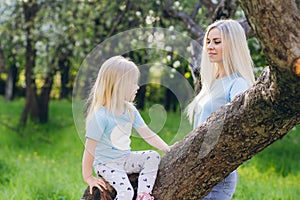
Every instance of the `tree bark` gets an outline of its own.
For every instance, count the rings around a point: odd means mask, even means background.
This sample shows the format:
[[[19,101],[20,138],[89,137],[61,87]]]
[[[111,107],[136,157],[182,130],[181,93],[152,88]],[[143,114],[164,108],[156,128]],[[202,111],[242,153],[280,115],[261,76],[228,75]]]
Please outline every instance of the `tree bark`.
[[[53,84],[53,79],[56,71],[50,67],[49,71],[48,72],[45,77],[45,80],[44,85],[43,85],[41,94],[39,98],[39,121],[43,123],[45,123],[48,121],[49,113],[49,109],[50,95]],[[55,58],[53,58],[53,60],[50,64],[50,66],[55,66]]]
[[[214,21],[220,19],[224,19],[233,18],[236,12],[237,8],[239,4],[240,3],[236,0],[221,0],[214,12],[212,19],[214,19],[211,21]]]
[[[35,76],[34,72],[36,56],[35,42],[33,33],[34,27],[34,20],[37,14],[41,7],[35,0],[31,0],[27,2],[23,2],[23,7],[26,25],[25,29],[26,33],[26,54],[25,52],[26,61],[25,65],[26,69],[25,73],[26,85],[26,92],[25,105],[21,116],[20,123],[21,125],[25,125],[27,120],[28,114],[32,120],[37,120],[42,123],[48,122],[48,113],[49,109],[50,93],[52,88],[53,82],[53,77],[56,71],[56,57],[53,58],[49,64],[48,70],[45,76],[44,86],[41,88],[41,92],[40,97],[37,93],[37,90],[35,80]]]
[[[60,99],[64,99],[68,98],[69,95],[71,91],[70,87],[68,86],[69,80],[69,73],[71,66],[71,62],[69,58],[72,52],[69,51],[66,55],[62,55],[59,59],[58,61],[59,69],[61,76],[61,84]]]
[[[41,89],[41,93],[39,97],[39,121],[43,123],[45,123],[48,121],[49,113],[49,109],[50,95],[52,88],[54,80],[54,77],[59,67],[57,67],[57,62],[58,64],[61,58],[59,55],[58,60],[55,56],[53,57],[52,57],[48,64],[47,72],[44,77],[44,84],[42,88]],[[61,49],[62,47],[60,45],[56,48],[58,49]]]
[[[209,117],[207,121],[190,133],[173,147],[162,159],[153,193],[156,199],[161,200],[180,199],[201,199],[218,183],[245,161],[249,159],[268,146],[288,133],[288,131],[300,122],[300,76],[299,72],[300,62],[300,26],[299,11],[294,1],[280,1],[274,0],[256,1],[247,0],[240,3],[264,50],[266,56],[271,66],[265,69],[253,87],[237,97],[231,102],[223,106]]]
[[[5,100],[10,101],[12,101],[14,97],[16,86],[17,77],[18,71],[17,67],[14,61],[8,70],[8,75],[6,80],[5,89]],[[13,60],[15,60],[14,58]]]
[[[5,60],[4,52],[1,44],[1,40],[0,42],[0,73],[2,73],[6,71],[5,66],[6,63]]]
[[[33,39],[32,38],[32,31],[34,27],[34,19],[39,9],[39,7],[37,3],[32,1],[25,2],[23,2],[23,6],[26,26],[25,28],[26,34],[26,51],[25,55],[26,59],[25,64],[26,69],[25,74],[26,90],[25,105],[21,116],[20,123],[25,126],[27,119],[28,115],[34,120],[39,119],[38,102],[36,90],[36,87],[33,70],[35,66],[36,51],[34,46],[35,44]]]

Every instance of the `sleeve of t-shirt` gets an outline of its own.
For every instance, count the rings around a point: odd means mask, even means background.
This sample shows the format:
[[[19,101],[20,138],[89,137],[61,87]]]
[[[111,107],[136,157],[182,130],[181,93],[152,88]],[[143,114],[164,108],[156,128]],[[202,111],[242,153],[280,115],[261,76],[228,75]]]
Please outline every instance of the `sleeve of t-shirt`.
[[[136,108],[137,107],[133,106],[133,111],[134,117],[133,128],[137,128],[141,127],[145,125],[145,123],[139,112]]]
[[[235,79],[230,89],[229,94],[229,99],[230,101],[234,99],[233,98],[239,94],[243,93],[245,91],[249,88],[249,86],[245,79],[238,77],[240,78]]]
[[[101,138],[104,130],[105,128],[105,120],[104,116],[103,119],[98,119],[99,117],[95,112],[90,118],[88,122],[86,124],[86,138],[89,138],[98,141],[100,141]]]

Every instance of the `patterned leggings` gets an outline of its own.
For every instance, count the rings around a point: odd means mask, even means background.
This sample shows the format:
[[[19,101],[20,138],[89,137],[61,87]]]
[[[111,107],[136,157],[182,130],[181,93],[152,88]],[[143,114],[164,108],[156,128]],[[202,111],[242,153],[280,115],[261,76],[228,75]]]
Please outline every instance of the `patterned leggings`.
[[[95,166],[95,170],[97,174],[102,176],[110,185],[114,187],[117,192],[116,200],[132,200],[134,195],[134,191],[130,182],[128,178],[127,174],[135,173],[139,173],[138,184],[138,189],[137,193],[139,194],[143,192],[149,193],[151,194],[156,177],[160,160],[160,155],[155,151],[140,151],[132,152],[127,156],[120,158],[108,163]]]

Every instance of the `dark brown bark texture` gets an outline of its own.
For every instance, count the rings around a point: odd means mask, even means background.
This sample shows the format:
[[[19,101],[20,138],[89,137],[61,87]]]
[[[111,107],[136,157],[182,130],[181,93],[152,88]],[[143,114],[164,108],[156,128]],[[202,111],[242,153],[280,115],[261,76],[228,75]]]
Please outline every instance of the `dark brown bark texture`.
[[[21,116],[20,123],[25,126],[27,119],[28,115],[30,115],[31,119],[37,119],[39,115],[38,106],[38,101],[36,91],[36,86],[34,78],[33,79],[35,65],[36,51],[34,41],[31,36],[32,36],[32,30],[34,29],[34,25],[33,21],[36,15],[40,8],[36,2],[34,2],[30,1],[22,4],[23,6],[26,25],[25,32],[26,30],[26,54],[25,52],[26,61],[25,65],[26,69],[25,75],[26,83],[26,90],[25,105]]]
[[[5,66],[6,63],[5,60],[4,52],[1,44],[1,40],[0,42],[0,73],[2,73],[6,71]]]
[[[194,130],[172,148],[162,159],[153,193],[156,200],[168,200],[201,199],[218,183],[245,161],[249,159],[268,146],[285,135],[296,125],[300,123],[300,77],[296,74],[299,66],[300,50],[300,26],[299,11],[294,1],[279,1],[275,0],[253,1],[249,0],[240,2],[248,20],[263,48],[266,56],[271,66],[266,68],[257,81],[255,85],[244,93],[238,96],[231,102],[225,105],[211,115],[204,124]]]

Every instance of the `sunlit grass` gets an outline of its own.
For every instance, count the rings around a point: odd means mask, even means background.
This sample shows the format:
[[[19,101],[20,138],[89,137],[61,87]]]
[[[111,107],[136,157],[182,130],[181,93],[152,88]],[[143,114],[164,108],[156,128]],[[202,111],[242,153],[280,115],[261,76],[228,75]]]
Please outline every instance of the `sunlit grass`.
[[[87,185],[83,181],[81,175],[81,159],[84,146],[77,133],[74,125],[72,111],[71,102],[65,101],[52,101],[50,107],[50,119],[48,123],[40,125],[29,121],[25,128],[21,128],[16,131],[19,119],[23,108],[24,100],[22,99],[11,102],[6,102],[0,96],[0,122],[0,199],[14,200],[17,199],[27,200],[38,199],[53,199],[57,200],[68,199],[80,199]],[[299,163],[300,157],[300,127],[292,131],[281,140],[277,141],[269,147],[242,165],[239,169],[239,181],[236,192],[234,196],[234,200],[270,200],[291,200],[298,199],[300,195],[300,167]],[[171,144],[183,137],[191,129],[186,120],[182,120],[179,113],[166,113],[166,125],[157,131],[160,136],[167,142]],[[147,149],[152,148],[135,135],[132,139],[132,150]],[[150,119],[146,111],[141,111],[142,115],[149,124]],[[178,132],[178,127],[183,128]]]
[[[237,186],[237,191],[234,196],[234,199],[267,200],[290,200],[299,199],[300,193],[300,167],[299,163],[300,157],[300,126],[297,126],[297,129],[295,128],[281,140],[279,140],[251,159],[243,164],[239,169],[239,182]]]
[[[0,147],[1,151],[0,158],[0,199],[54,199],[79,199],[81,196],[86,186],[82,180],[81,175],[81,158],[83,150],[83,145],[76,133],[72,117],[72,112],[70,102],[65,101],[61,102],[51,102],[50,120],[49,123],[40,125],[32,122],[28,122],[27,126],[18,130],[17,132],[4,126],[17,127],[23,103],[22,99],[15,102],[8,103],[1,100],[1,112],[6,114],[1,116],[1,120],[6,116],[10,117],[10,120],[6,120],[4,124],[0,125]]]

